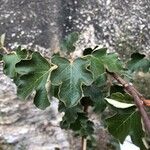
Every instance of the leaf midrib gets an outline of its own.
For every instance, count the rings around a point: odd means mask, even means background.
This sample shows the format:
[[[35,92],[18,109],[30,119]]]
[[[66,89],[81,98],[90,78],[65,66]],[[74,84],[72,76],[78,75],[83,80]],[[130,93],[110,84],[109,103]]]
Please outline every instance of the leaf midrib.
[[[43,78],[43,76],[45,76],[51,70],[50,69],[44,73],[42,76],[40,76],[38,79],[35,80],[34,84],[31,84],[31,86],[29,86],[29,88],[28,88],[23,92],[23,96],[28,91],[32,89],[32,87],[35,88],[36,83],[38,82],[40,79]],[[32,86],[33,85],[33,86]]]
[[[121,126],[126,122],[128,121],[128,118],[129,120],[132,116],[133,115],[137,112],[135,111],[131,114],[130,115],[130,116],[125,119],[116,129],[117,132]]]

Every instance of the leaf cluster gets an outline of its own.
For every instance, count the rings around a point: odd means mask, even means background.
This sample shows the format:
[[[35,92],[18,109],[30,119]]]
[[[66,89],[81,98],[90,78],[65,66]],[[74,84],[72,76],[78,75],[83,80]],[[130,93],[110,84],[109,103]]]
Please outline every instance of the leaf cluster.
[[[106,48],[99,49],[98,47],[85,49],[82,56],[74,59],[69,59],[61,55],[61,53],[52,55],[51,59],[48,60],[39,53],[19,47],[15,50],[8,54],[1,56],[0,54],[0,58],[4,63],[4,73],[11,78],[12,78],[17,86],[17,92],[19,97],[24,100],[28,98],[30,94],[34,93],[34,103],[39,109],[44,109],[50,105],[52,97],[58,98],[59,102],[59,111],[65,113],[60,124],[62,128],[74,130],[75,134],[84,137],[90,137],[92,140],[92,135],[94,132],[94,124],[88,117],[87,113],[84,109],[89,106],[92,107],[95,113],[101,113],[110,108],[114,110],[114,115],[107,119],[106,122],[109,132],[122,143],[128,135],[130,135],[133,143],[140,147],[142,150],[146,149],[142,139],[145,135],[143,129],[140,116],[134,104],[132,97],[124,92],[114,81],[110,80],[107,74],[107,71],[125,76],[127,70],[131,72],[141,71],[148,72],[150,69],[150,61],[142,54],[136,53],[131,56],[131,60],[125,64],[119,59],[117,53],[108,53]],[[65,39],[61,46],[63,51],[66,55],[71,54],[75,49],[75,43],[78,38],[78,33],[74,33]]]

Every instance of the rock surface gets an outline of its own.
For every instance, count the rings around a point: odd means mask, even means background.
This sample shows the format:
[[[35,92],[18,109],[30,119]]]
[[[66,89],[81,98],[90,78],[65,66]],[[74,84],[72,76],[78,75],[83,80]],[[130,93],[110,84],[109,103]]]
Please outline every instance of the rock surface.
[[[61,115],[56,111],[57,109],[57,103],[55,102],[52,103],[51,107],[43,111],[38,109],[30,102],[22,103],[24,102],[19,101],[17,97],[13,97],[11,93],[5,93],[0,96],[0,109],[1,107],[0,114],[1,112],[0,119],[0,142],[3,146],[0,145],[0,148],[4,149],[4,145],[8,145],[14,147],[10,150],[19,150],[24,148],[26,150],[53,150],[57,148],[68,150],[70,149],[69,141],[68,136],[66,132],[60,129],[59,124],[60,119],[61,121]]]
[[[0,0],[0,34],[6,33],[6,46],[12,49],[21,44],[35,49],[49,56],[52,50],[59,49],[59,42],[69,33],[73,31],[78,31],[80,34],[80,39],[78,43],[77,49],[82,50],[86,47],[92,46],[93,47],[97,45],[108,47],[112,51],[116,50],[123,55],[129,55],[129,51],[143,51],[148,54],[150,47],[150,32],[149,34],[150,26],[150,1],[144,0],[100,0],[43,0]],[[74,143],[70,140],[72,137],[64,131],[59,128],[59,122],[61,119],[61,115],[57,111],[57,106],[55,100],[52,104],[52,106],[44,111],[39,110],[32,105],[32,101],[26,102],[26,103],[19,101],[16,95],[16,88],[12,81],[2,73],[2,67],[0,67],[0,144],[1,142],[0,149],[9,150],[18,150],[22,149],[33,150],[52,150],[59,148],[62,150],[78,149],[73,147]]]
[[[81,0],[67,0],[63,1],[55,0],[44,0],[46,1],[39,0],[33,1],[35,0],[0,0],[0,34],[6,33],[7,37],[7,45],[12,48],[18,44],[26,45],[34,47],[37,45],[46,48],[54,49],[59,47],[59,43],[61,39],[68,34],[73,31],[77,31],[81,34],[80,41],[83,44],[79,47],[84,48],[90,46],[95,46],[95,44],[100,44],[101,46],[105,46],[113,50],[118,48],[118,44],[123,44],[124,41],[128,42],[138,49],[148,51],[150,47],[150,42],[149,40],[150,36],[149,32],[150,28],[150,2],[146,0],[132,0],[134,1],[126,0]]]

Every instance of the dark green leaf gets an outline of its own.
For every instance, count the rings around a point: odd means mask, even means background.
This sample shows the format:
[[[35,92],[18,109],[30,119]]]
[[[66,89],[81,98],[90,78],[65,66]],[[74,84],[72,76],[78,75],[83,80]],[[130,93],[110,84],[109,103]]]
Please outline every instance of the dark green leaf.
[[[84,96],[89,97],[93,103],[92,104],[94,112],[99,113],[103,112],[104,111],[106,107],[106,103],[104,99],[104,97],[106,97],[108,93],[109,90],[108,89],[107,83],[106,74],[101,74],[103,75],[99,76],[100,77],[95,80],[97,81],[93,81],[95,82],[91,84],[93,85],[87,86],[83,86],[83,88]]]
[[[94,51],[91,56],[87,58],[90,58],[90,69],[92,72],[95,80],[96,79],[100,76],[100,75],[104,73],[105,71],[104,65],[101,58],[106,54],[106,49],[102,49],[98,51]]]
[[[88,65],[86,60],[81,58],[77,58],[77,59],[73,61],[69,61],[66,59],[58,56],[54,56],[52,59],[52,63],[56,64],[58,67],[56,70],[52,71],[51,78],[51,80],[52,84],[58,86],[59,84],[59,99],[67,106],[71,107],[77,104],[82,97],[82,84],[86,85],[90,85],[91,84],[93,80],[91,72],[88,71],[87,68]]]
[[[103,61],[105,65],[105,67],[108,71],[117,73],[121,73],[123,69],[123,68],[122,64],[123,66],[122,62],[118,59],[118,54],[114,53],[111,53],[107,55],[106,56],[103,60]]]
[[[93,122],[92,122],[88,120],[88,121],[83,123],[82,121],[81,125],[82,127],[80,129],[80,133],[79,131],[80,136],[86,137],[93,134],[94,132],[93,126],[94,126]]]
[[[86,117],[84,113],[80,113],[79,112],[78,117],[75,122],[70,125],[70,129],[71,129],[77,133],[75,134],[77,134],[84,137],[91,136],[92,135],[94,131],[93,126],[94,126],[93,122],[89,121],[88,118],[89,117]]]
[[[87,55],[91,54],[93,51],[93,49],[91,48],[86,48],[83,52],[84,57],[86,55]]]
[[[16,64],[16,69],[17,73],[21,74],[21,76],[18,81],[18,94],[21,98],[26,99],[35,89],[36,93],[34,99],[34,104],[38,107],[42,109],[44,109],[48,106],[50,105],[49,98],[48,100],[48,95],[47,90],[48,92],[49,77],[52,70],[56,66],[52,67],[52,66],[47,60],[42,57],[39,53],[35,52],[34,54],[33,52],[32,58],[29,60],[23,60]]]
[[[87,139],[87,150],[97,150],[97,147],[99,143],[97,143],[97,139],[96,141],[95,137],[91,136],[88,138]]]
[[[105,48],[97,50],[95,50],[91,55],[87,56],[87,57],[90,62],[90,69],[92,72],[94,76],[94,79],[97,79],[101,74],[105,73],[106,69],[111,72],[115,72],[120,73],[122,71],[122,67],[121,63],[118,59],[118,56],[116,54],[112,53],[113,54],[108,54],[106,53],[107,49]]]
[[[66,51],[68,53],[73,52],[75,49],[75,44],[77,41],[79,36],[77,32],[72,32],[74,33],[69,34],[66,38],[61,44],[61,50]]]
[[[106,124],[107,122],[109,132],[122,143],[124,142],[125,138],[129,135],[130,135],[133,143],[141,148],[141,150],[145,150],[146,149],[142,141],[143,136],[144,138],[144,133],[142,129],[141,117],[140,116],[139,112],[137,112],[134,108],[131,113],[131,111],[127,111],[124,113],[118,113],[111,117],[107,119],[106,120]]]
[[[0,52],[0,61],[2,61],[3,56]]]
[[[130,68],[131,72],[135,72],[139,71],[148,72],[150,69],[150,60],[145,58],[145,55],[138,53],[134,53],[131,55],[131,59],[132,60],[128,61],[127,66],[129,70]]]
[[[11,53],[3,56],[4,66],[4,73],[11,78],[14,78],[18,75],[17,74],[15,67],[16,63],[17,63],[23,59],[25,59],[29,56],[29,52],[26,51],[28,50],[21,50],[20,46],[16,51],[14,51]]]
[[[16,63],[20,61],[20,59],[16,53],[11,53],[7,55],[5,55],[3,56],[4,66],[4,73],[11,78],[14,78],[17,74],[15,70],[15,67]]]
[[[20,46],[15,50],[17,51],[15,51],[19,58],[22,59],[30,59],[33,52],[33,51],[20,48],[22,47]]]
[[[82,97],[82,99],[80,101],[81,105],[85,107],[92,106],[93,106],[93,102],[90,97],[84,96],[86,97]],[[84,93],[84,88],[83,91]]]
[[[128,94],[127,93],[123,94],[119,92],[115,92],[117,93],[113,93],[111,96],[111,99],[113,99],[120,102],[129,103],[133,103],[133,98]]]
[[[83,90],[84,92],[84,96],[89,97],[90,97],[90,98],[93,103],[93,105],[94,111],[98,113],[99,112],[105,111],[103,110],[106,108],[106,104],[104,98],[105,96],[103,95],[106,95],[101,92],[101,88],[98,87],[94,84],[90,85],[92,86],[84,86]]]
[[[66,120],[62,120],[60,123],[61,130],[62,129],[69,129],[70,125]]]
[[[106,85],[107,83],[107,76],[104,72],[104,74],[101,74],[94,82],[94,83],[97,87],[101,87]]]
[[[51,98],[54,97],[58,99],[59,99],[58,96],[59,90],[59,86],[55,86],[51,84],[50,87],[50,96]]]
[[[58,107],[59,111],[60,112],[64,112],[65,113],[63,117],[63,121],[65,121],[69,124],[73,123],[74,121],[75,123],[76,118],[77,120],[78,114],[79,113],[83,113],[82,106],[80,105],[79,104],[73,107],[69,108],[65,107],[64,103],[60,102],[59,105],[59,109]]]
[[[131,58],[135,61],[143,59],[145,56],[144,54],[137,53],[133,53],[131,56]]]
[[[123,86],[117,85],[112,85],[110,89],[110,94],[114,93],[119,92],[123,94],[125,93]]]

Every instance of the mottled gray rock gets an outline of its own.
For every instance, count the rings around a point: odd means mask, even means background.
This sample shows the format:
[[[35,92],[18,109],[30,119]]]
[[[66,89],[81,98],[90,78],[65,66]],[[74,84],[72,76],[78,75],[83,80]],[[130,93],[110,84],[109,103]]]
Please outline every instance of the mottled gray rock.
[[[15,147],[11,150],[18,150],[22,148],[23,147],[28,150],[38,150],[36,149],[43,150],[53,150],[56,148],[64,149],[69,150],[70,145],[69,145],[67,133],[63,130],[60,129],[59,125],[62,115],[58,113],[57,109],[57,105],[56,101],[52,102],[52,103],[51,107],[43,111],[38,109],[29,101],[25,103],[19,101],[17,97],[12,97],[12,94],[7,93],[0,96],[0,143],[8,145],[15,145]]]
[[[0,33],[7,33],[7,46],[13,47],[18,44],[28,45],[32,47],[36,45],[46,48],[57,49],[59,46],[59,41],[65,36],[69,33],[73,31],[78,31],[81,35],[79,45],[82,49],[89,46],[94,46],[97,44],[108,47],[112,50],[117,49],[119,44],[121,44],[125,41],[129,41],[133,45],[139,50],[143,50],[148,51],[150,47],[150,43],[149,40],[150,36],[149,32],[150,28],[150,2],[146,0],[132,0],[134,1],[126,0],[81,0],[44,0],[46,1],[38,0],[34,1],[32,0],[0,0]]]
[[[59,1],[52,0],[44,0],[46,1],[39,0],[33,1],[35,0],[12,0],[6,1],[1,0],[0,3],[1,3],[0,8],[0,22],[1,26],[0,33],[6,33],[7,37],[7,43],[9,43],[8,47],[9,46],[20,44],[31,45],[29,46],[35,45],[39,45],[46,48],[49,48],[51,43],[55,37],[54,33],[55,35],[59,34],[57,24],[59,9],[58,7],[60,7]]]

